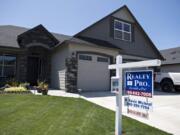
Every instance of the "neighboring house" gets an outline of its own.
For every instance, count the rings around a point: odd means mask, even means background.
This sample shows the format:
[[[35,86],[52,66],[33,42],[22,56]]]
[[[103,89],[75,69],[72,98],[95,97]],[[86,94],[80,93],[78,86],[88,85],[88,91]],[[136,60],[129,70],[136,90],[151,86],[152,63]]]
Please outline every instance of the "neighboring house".
[[[35,85],[38,79],[47,80],[53,88],[61,89],[65,89],[70,92],[75,92],[79,89],[86,91],[106,91],[110,90],[110,78],[114,72],[108,70],[108,65],[114,63],[117,55],[120,54],[123,56],[123,61],[126,62],[137,61],[151,59],[164,59],[151,40],[126,6],[123,6],[77,34],[73,36],[73,37],[59,34],[51,33],[44,27],[41,24],[34,28],[30,29],[14,26],[0,26],[0,74],[1,82],[13,77],[21,81],[27,81],[34,85]]]
[[[180,72],[180,47],[175,47],[177,48],[173,48],[162,50],[160,51],[163,56],[165,59],[166,60],[162,62],[161,71],[164,72]]]

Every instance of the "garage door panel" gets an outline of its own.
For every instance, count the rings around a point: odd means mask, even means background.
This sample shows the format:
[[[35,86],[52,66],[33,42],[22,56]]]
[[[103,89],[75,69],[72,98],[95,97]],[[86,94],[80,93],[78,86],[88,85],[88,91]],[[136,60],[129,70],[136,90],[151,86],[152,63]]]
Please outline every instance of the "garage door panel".
[[[86,60],[79,59],[78,62],[78,89],[82,89],[84,91],[106,91],[110,89],[110,73],[108,69],[109,62],[109,58],[108,57],[104,57],[96,55],[87,55],[92,57],[90,58],[92,59],[86,57],[86,55],[83,57],[86,58]],[[98,61],[99,56],[101,58],[106,58],[103,60],[104,59],[100,59],[103,61]],[[83,56],[81,54],[81,59]],[[105,60],[106,59],[108,60]]]

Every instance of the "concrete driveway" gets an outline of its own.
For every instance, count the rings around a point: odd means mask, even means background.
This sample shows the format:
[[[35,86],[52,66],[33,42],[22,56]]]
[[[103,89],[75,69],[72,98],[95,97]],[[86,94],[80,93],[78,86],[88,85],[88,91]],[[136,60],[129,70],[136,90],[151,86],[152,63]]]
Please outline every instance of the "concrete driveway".
[[[180,94],[176,93],[168,93],[160,92],[156,92],[154,93],[153,102],[153,112],[150,112],[149,116],[151,117],[147,120],[147,119],[140,118],[135,116],[129,115],[126,113],[126,109],[127,108],[123,107],[123,114],[127,116],[142,122],[147,124],[165,131],[176,135],[180,135]],[[82,93],[82,97],[87,100],[94,103],[106,108],[110,109],[114,111],[115,111],[115,95],[110,93],[111,92],[91,92],[87,93]]]

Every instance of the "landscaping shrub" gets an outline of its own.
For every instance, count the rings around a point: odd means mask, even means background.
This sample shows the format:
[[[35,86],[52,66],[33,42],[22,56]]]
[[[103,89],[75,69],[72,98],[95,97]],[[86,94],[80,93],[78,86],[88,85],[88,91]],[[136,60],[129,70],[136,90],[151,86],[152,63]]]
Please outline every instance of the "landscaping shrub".
[[[11,93],[18,94],[28,94],[32,92],[28,91],[29,87],[30,89],[30,84],[26,82],[25,83],[21,83],[18,81],[14,79],[9,79],[3,87],[0,87],[0,94],[7,94]]]
[[[5,88],[4,91],[7,92],[26,92],[28,90],[24,87],[18,86],[20,87],[13,87]]]
[[[13,87],[18,87],[20,83],[20,82],[16,80],[14,78],[10,79],[5,83]]]
[[[27,89],[29,89],[30,85],[30,83],[24,82],[25,83],[21,83],[20,82],[19,87],[23,87]]]
[[[47,95],[48,91],[48,83],[45,82],[47,81],[41,81],[38,80],[37,84],[38,82],[37,90],[40,94],[42,92],[43,95]]]

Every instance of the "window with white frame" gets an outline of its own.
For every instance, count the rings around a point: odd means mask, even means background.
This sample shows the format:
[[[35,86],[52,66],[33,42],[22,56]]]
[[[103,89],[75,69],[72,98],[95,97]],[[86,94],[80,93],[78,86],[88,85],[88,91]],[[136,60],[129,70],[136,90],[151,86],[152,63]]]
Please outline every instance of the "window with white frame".
[[[126,41],[131,41],[131,37],[132,33],[131,28],[131,24],[121,21],[117,20],[114,20],[114,38],[117,39],[123,40]]]
[[[16,57],[11,55],[0,55],[0,77],[14,77],[15,76],[16,68]]]

